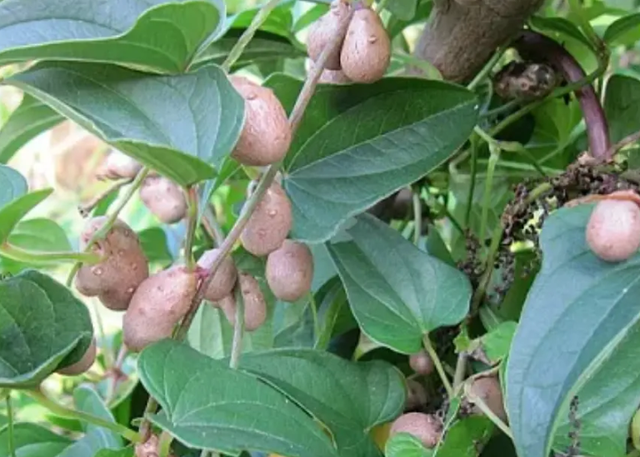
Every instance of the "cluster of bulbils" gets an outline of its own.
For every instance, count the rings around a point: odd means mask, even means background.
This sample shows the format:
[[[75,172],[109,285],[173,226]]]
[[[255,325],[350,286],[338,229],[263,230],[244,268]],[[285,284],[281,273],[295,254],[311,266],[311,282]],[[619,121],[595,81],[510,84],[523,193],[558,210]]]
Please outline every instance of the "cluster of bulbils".
[[[474,405],[480,400],[491,412],[503,421],[507,422],[507,417],[503,402],[503,396],[498,378],[493,375],[479,375],[468,380],[465,386],[465,400],[464,405],[469,414],[483,414],[481,410]],[[427,414],[420,412],[408,412],[397,418],[392,424],[390,430],[390,436],[400,433],[407,433],[414,436],[428,449],[436,447],[443,435],[443,421],[437,414]],[[424,408],[430,401],[422,384],[415,380],[415,376],[427,376],[434,373],[434,365],[432,359],[424,350],[410,356],[409,365],[416,374],[407,380],[408,395],[404,411]]]

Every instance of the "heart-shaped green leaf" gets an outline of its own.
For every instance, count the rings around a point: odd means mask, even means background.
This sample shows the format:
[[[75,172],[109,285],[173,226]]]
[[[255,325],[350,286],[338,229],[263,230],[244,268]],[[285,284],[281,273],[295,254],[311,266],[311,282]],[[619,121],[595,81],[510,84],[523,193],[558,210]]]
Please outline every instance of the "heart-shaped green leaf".
[[[294,217],[293,237],[313,242],[323,241],[331,237],[347,218],[365,209],[384,197],[425,175],[449,158],[469,137],[477,121],[477,100],[473,93],[461,87],[441,82],[406,78],[387,78],[377,83],[368,85],[326,85],[319,88],[311,101],[286,160],[285,187],[292,202]],[[302,86],[301,82],[289,77],[278,75],[266,82],[274,90],[286,108],[291,109]]]
[[[402,376],[399,371],[384,362],[354,363],[329,353],[307,349],[284,349],[247,355],[241,359],[241,368],[257,375],[281,390],[329,428],[333,435],[338,447],[339,455],[346,457],[360,457],[379,456],[380,452],[368,433],[376,425],[395,419],[401,412],[404,406],[406,393]]]
[[[52,193],[53,189],[42,189],[44,190],[35,191],[18,197],[4,206],[0,207],[0,243],[4,243],[10,235],[16,226],[31,210],[45,199]]]
[[[17,171],[10,167],[0,164],[0,210],[13,201],[27,193],[28,187],[26,179]]]
[[[438,446],[433,457],[477,457],[479,448],[481,449],[490,439],[495,428],[492,422],[487,418],[483,416],[471,416],[455,422],[452,426],[447,429],[444,439]]]
[[[433,454],[433,450],[426,449],[416,437],[407,433],[399,433],[389,438],[385,445],[385,457],[431,457]]]
[[[223,362],[212,359],[187,346],[171,340],[164,340],[145,349],[140,356],[138,363],[141,381],[149,392],[162,405],[162,411],[149,419],[158,426],[166,430],[188,446],[214,450],[234,455],[243,450],[259,451],[283,454],[292,457],[336,457],[337,453],[330,439],[316,422],[282,394],[249,374],[231,369]]]
[[[17,456],[32,457],[58,457],[72,442],[69,438],[58,435],[43,427],[30,423],[19,423],[14,426],[13,435],[13,441]],[[9,447],[9,436],[8,427],[6,426],[0,430],[0,457],[13,457],[10,452]]]
[[[20,148],[30,140],[39,134],[53,127],[62,121],[64,118],[45,104],[30,96],[25,94],[19,107],[12,113],[10,117],[0,130],[0,163],[7,163]]]
[[[640,293],[640,254],[627,261],[613,264],[602,261],[591,252],[585,241],[585,229],[592,210],[592,204],[561,209],[551,215],[545,223],[540,238],[543,260],[542,267],[528,295],[523,314],[515,335],[509,356],[506,379],[508,412],[518,454],[525,457],[547,457],[560,419],[559,414],[567,408],[572,397],[585,382],[621,344],[640,317],[640,302],[637,298]]]
[[[244,100],[233,88],[222,70],[212,64],[192,73],[175,76],[148,75],[120,67],[81,63],[51,63],[42,64],[8,79],[7,83],[14,85],[51,106],[120,150],[132,156],[182,185],[189,185],[215,176],[214,166],[218,167],[235,146],[244,122]]]
[[[53,220],[44,218],[34,218],[36,219],[23,220],[18,223],[13,230],[9,238],[10,243],[15,246],[36,251],[48,252],[53,251],[68,251],[72,249],[65,230]]]
[[[105,449],[119,450],[123,445],[121,437],[110,430],[90,424],[83,424],[85,427],[85,435],[80,439],[64,450],[58,457],[78,457],[95,456],[98,451]],[[108,408],[95,390],[87,386],[79,386],[74,392],[74,398],[77,409],[110,422],[114,422],[114,418]]]
[[[353,313],[361,328],[372,340],[403,353],[415,353],[421,349],[423,336],[439,327],[458,323],[464,318],[468,311],[472,291],[469,281],[463,273],[420,250],[390,227],[370,215],[360,215],[354,224],[345,230],[346,234],[337,236],[327,244],[345,287]]]
[[[74,297],[68,289],[51,278],[37,271],[29,270],[16,276],[0,281],[0,387],[20,388],[36,385],[58,368],[62,368],[79,361],[90,345],[93,335],[93,330],[89,313],[84,304]]]
[[[620,18],[609,25],[604,34],[604,39],[607,43],[616,45],[625,44],[633,44],[638,38],[638,32],[640,24],[640,13],[635,13]]]
[[[637,355],[637,349],[640,344],[640,324],[635,324],[624,336],[617,347],[602,363],[595,373],[588,377],[578,394],[579,402],[575,415],[580,423],[579,432],[581,453],[602,457],[617,457],[626,455],[626,447],[629,434],[628,427],[640,401],[640,360]],[[554,448],[561,451],[566,450],[570,443],[568,436],[570,431],[575,431],[575,427],[570,424],[569,412],[567,408],[559,414],[560,418]]]
[[[607,82],[604,106],[608,123],[610,128],[611,137],[612,141],[619,141],[640,129],[640,80],[635,78],[623,75],[613,75]]]
[[[574,23],[562,17],[551,17],[533,16],[530,20],[534,28],[544,31],[552,32],[561,36],[559,37],[565,36],[570,37],[584,44],[587,48],[592,49],[593,47],[586,37]]]
[[[105,4],[91,0],[63,0],[36,4],[28,0],[5,0],[0,5],[0,65],[19,61],[36,60],[66,60],[99,62],[120,64],[153,72],[172,73],[184,71],[200,46],[214,37],[223,25],[225,14],[225,3],[221,0],[170,0],[115,0]]]

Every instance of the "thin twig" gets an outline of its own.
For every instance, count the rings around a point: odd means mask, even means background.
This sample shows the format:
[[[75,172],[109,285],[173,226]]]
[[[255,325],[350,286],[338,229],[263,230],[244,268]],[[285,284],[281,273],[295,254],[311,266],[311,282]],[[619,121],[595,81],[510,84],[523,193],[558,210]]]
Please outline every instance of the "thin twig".
[[[116,221],[120,213],[139,188],[150,171],[148,168],[143,168],[136,177],[125,195],[108,217],[105,223],[92,237],[86,245],[85,252],[90,252],[91,248],[96,241],[105,237]],[[67,278],[66,285],[70,287],[76,274],[83,264],[79,262],[74,265]]]
[[[422,230],[422,206],[419,193],[414,191],[412,194],[413,205],[414,215],[414,236],[413,240],[415,245],[418,245],[420,238]]]
[[[260,27],[266,20],[271,12],[280,2],[280,0],[270,0],[259,11],[249,26],[238,40],[229,53],[222,65],[223,70],[228,73],[235,63],[241,56],[244,50],[249,44]]]
[[[59,404],[49,398],[39,389],[25,391],[25,393],[31,397],[44,407],[48,409],[57,415],[64,417],[71,418],[87,422],[96,426],[108,429],[120,435],[131,442],[136,443],[141,443],[142,441],[140,434],[120,424],[103,419],[84,412],[75,410]]]
[[[231,369],[237,369],[239,366],[240,357],[243,349],[243,339],[245,327],[244,323],[245,319],[245,306],[240,287],[236,285],[234,292],[236,303],[236,307],[234,329],[232,344],[232,348],[229,365]]]
[[[465,351],[461,351],[458,356],[458,359],[456,365],[456,372],[455,370],[453,385],[454,391],[457,391],[463,383],[466,376],[467,367],[468,355]]]
[[[425,335],[423,339],[423,344],[425,349],[431,358],[433,362],[437,372],[450,399],[453,397],[453,389],[440,359],[432,345],[428,335]]]
[[[611,146],[608,152],[607,156],[612,157],[625,147],[634,143],[640,140],[640,131],[639,131],[627,136],[618,142]]]
[[[205,208],[204,213],[202,219],[202,223],[205,230],[211,237],[215,242],[217,246],[221,246],[225,238],[224,233],[222,229],[218,223],[214,210],[209,203]]]
[[[124,179],[115,182],[109,187],[89,202],[85,204],[78,207],[78,211],[82,217],[87,217],[95,208],[105,198],[112,193],[133,182],[133,179]]]
[[[479,409],[506,435],[513,440],[513,435],[509,427],[495,414],[493,412],[479,396],[474,396],[470,399],[474,404]]]
[[[187,228],[184,246],[184,254],[185,264],[188,270],[193,270],[194,266],[193,249],[193,245],[195,238],[195,233],[198,223],[198,198],[196,186],[190,186],[186,191],[188,205],[187,224]]]
[[[12,404],[11,394],[10,392],[6,397],[7,419],[8,446],[8,449],[11,457],[16,457],[16,452],[14,438],[14,420]]]

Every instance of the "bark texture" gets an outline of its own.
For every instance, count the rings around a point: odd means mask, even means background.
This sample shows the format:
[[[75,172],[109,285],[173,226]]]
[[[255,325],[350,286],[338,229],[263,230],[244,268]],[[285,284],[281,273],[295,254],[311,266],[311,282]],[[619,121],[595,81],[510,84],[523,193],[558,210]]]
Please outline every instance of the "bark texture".
[[[430,61],[441,72],[446,80],[461,82],[469,81],[483,66],[498,47],[509,42],[522,28],[526,20],[542,4],[542,0],[438,0],[416,49],[416,57]]]

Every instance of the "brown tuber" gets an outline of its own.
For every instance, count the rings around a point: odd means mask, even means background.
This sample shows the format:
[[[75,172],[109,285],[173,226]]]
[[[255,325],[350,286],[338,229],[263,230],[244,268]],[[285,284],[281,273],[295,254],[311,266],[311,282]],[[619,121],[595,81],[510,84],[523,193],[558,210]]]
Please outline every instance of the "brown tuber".
[[[266,166],[282,160],[288,151],[292,138],[291,130],[286,113],[280,102],[271,89],[260,86],[243,77],[237,76],[231,76],[230,81],[234,87],[245,100],[245,123],[239,139],[231,156],[243,165],[254,166]]]
[[[241,242],[245,249],[256,256],[264,256],[274,251],[280,247],[286,238],[292,226],[292,211],[289,199],[280,185],[274,181],[266,192],[247,223],[240,237]]]
[[[250,275],[246,273],[240,273],[238,279],[244,306],[244,322],[245,330],[250,331],[254,331],[265,323],[267,316],[267,308],[264,296],[257,281]],[[224,313],[226,318],[231,325],[235,325],[237,304],[235,299],[231,294],[216,303],[217,307],[221,308]]]
[[[373,83],[383,77],[389,65],[391,53],[391,42],[377,13],[368,8],[364,7],[354,12],[341,52],[341,65],[344,73],[351,81],[362,83]]]
[[[595,207],[590,217],[586,230],[586,241],[593,253],[604,261],[611,262],[619,262],[630,258],[640,247],[640,209],[636,203],[630,201],[610,199],[600,201]]]
[[[142,168],[141,164],[131,157],[117,150],[113,149],[105,159],[103,163],[96,172],[98,179],[104,180],[107,179],[112,180],[127,179],[131,179],[135,178]]]
[[[438,443],[442,434],[442,425],[439,419],[434,416],[421,413],[412,412],[401,416],[393,422],[390,433],[390,436],[400,433],[407,433],[420,440],[425,447],[429,449],[434,448]]]
[[[295,302],[308,294],[311,289],[314,268],[313,259],[310,249],[306,245],[290,240],[285,240],[280,248],[269,254],[266,266],[266,278],[270,288],[273,293],[278,299],[289,302]]]
[[[140,191],[140,197],[145,206],[162,222],[168,224],[172,224],[181,220],[185,217],[187,209],[187,202],[185,196],[180,187],[166,177],[156,175],[147,177],[142,184]]]
[[[123,332],[125,345],[132,351],[139,351],[150,344],[171,336],[174,327],[184,316],[190,308],[191,301],[195,295],[197,283],[197,275],[193,272],[188,271],[184,266],[175,266],[151,276],[138,287],[125,314],[123,322]]]
[[[95,361],[97,352],[97,348],[95,339],[93,339],[90,345],[85,353],[80,360],[73,364],[63,368],[57,370],[57,373],[67,376],[76,376],[84,373],[89,370]]]
[[[212,279],[204,294],[204,298],[213,302],[220,300],[229,295],[232,291],[237,279],[238,274],[233,259],[228,255],[222,262]],[[198,261],[198,265],[203,268],[209,270],[219,254],[219,248],[205,251]]]
[[[423,350],[419,352],[410,356],[409,361],[411,367],[415,373],[422,375],[430,375],[434,370],[434,366],[433,361],[429,355]]]
[[[318,61],[322,52],[326,47],[333,40],[336,35],[341,34],[343,40],[346,31],[342,24],[347,20],[350,14],[350,8],[349,3],[344,0],[334,0],[331,4],[330,10],[313,24],[310,28],[307,40],[307,49],[309,57],[314,61]],[[329,55],[324,68],[330,70],[341,70],[341,65],[340,50],[342,46],[337,46],[337,49]]]
[[[137,236],[126,223],[117,219],[105,237],[96,241],[90,251],[97,254],[103,259],[100,263],[93,265],[83,265],[79,270],[75,280],[75,286],[80,293],[86,296],[97,296],[106,307],[113,310],[126,310],[137,287],[149,276],[147,259],[143,251]],[[80,244],[83,249],[98,230],[102,228],[107,220],[106,216],[101,216],[89,220],[81,234]]]
[[[482,376],[484,377],[479,377],[472,381],[468,388],[467,394],[468,396],[468,400],[473,403],[475,399],[480,399],[489,409],[492,413],[504,422],[507,422],[507,415],[504,406],[502,393],[500,383],[497,377],[493,376]],[[474,412],[478,414],[483,414],[476,406]]]

